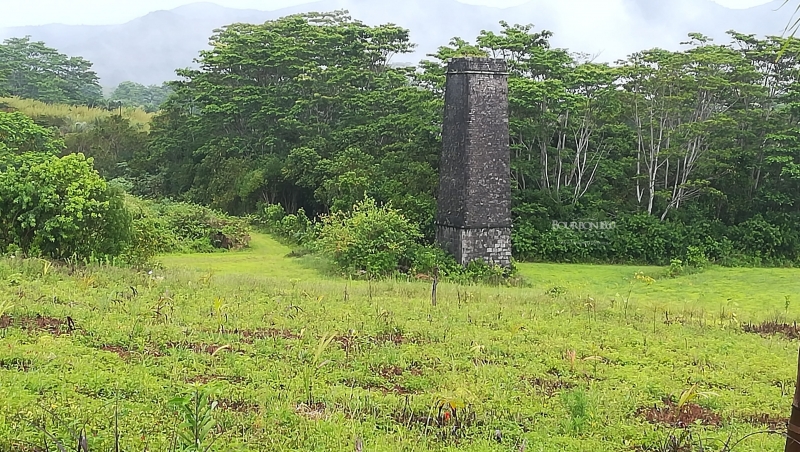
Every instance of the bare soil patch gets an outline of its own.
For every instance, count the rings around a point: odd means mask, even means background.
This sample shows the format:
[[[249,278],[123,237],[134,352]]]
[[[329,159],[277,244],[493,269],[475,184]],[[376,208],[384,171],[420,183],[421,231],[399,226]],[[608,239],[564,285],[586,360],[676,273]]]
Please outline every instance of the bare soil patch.
[[[31,370],[33,366],[33,361],[29,359],[23,358],[10,358],[0,359],[0,369],[10,370],[15,371],[23,372],[27,372]]]
[[[254,413],[259,411],[259,406],[255,403],[246,401],[236,400],[231,400],[223,399],[218,401],[217,407],[222,410],[231,411],[239,413]]]
[[[763,336],[769,336],[777,334],[781,334],[789,339],[800,339],[800,329],[796,322],[790,324],[773,321],[766,321],[759,324],[748,323],[742,324],[743,332],[759,334]]]
[[[193,353],[213,355],[223,351],[237,351],[232,349],[230,345],[225,345],[209,344],[185,342],[169,342],[165,344],[166,348],[191,350]]]
[[[532,386],[535,391],[549,398],[562,391],[573,389],[576,384],[560,379],[555,379],[544,377],[523,377],[523,380]]]
[[[122,347],[118,345],[104,345],[100,347],[100,351],[101,350],[117,354],[121,359],[126,360],[130,358],[131,352]]]
[[[296,405],[295,409],[295,413],[301,416],[311,420],[318,420],[322,419],[326,417],[326,405],[321,402],[318,402],[310,404],[302,403]]]
[[[250,344],[257,340],[281,338],[287,340],[293,340],[301,338],[300,334],[287,329],[280,329],[270,328],[268,329],[262,329],[250,330],[246,329],[242,330],[234,330],[230,332],[232,334],[240,336],[242,342]]]
[[[235,376],[213,375],[198,375],[187,379],[187,383],[194,383],[207,384],[213,381],[225,381],[234,384],[240,384],[246,382],[247,379],[245,377]]]
[[[662,406],[643,407],[637,410],[637,415],[644,418],[650,423],[666,425],[681,428],[698,423],[709,426],[719,426],[721,422],[721,417],[717,414],[710,410],[693,403],[687,403],[683,406],[679,408],[671,399],[665,398]]]
[[[755,426],[764,426],[771,430],[786,430],[788,421],[788,418],[779,416],[775,416],[765,413],[747,415],[739,418],[745,422]]]
[[[18,327],[23,330],[28,331],[44,331],[56,336],[70,333],[76,330],[75,322],[69,316],[64,320],[52,317],[44,316],[38,314],[35,316],[22,316],[16,317],[5,314],[0,318],[0,328]]]

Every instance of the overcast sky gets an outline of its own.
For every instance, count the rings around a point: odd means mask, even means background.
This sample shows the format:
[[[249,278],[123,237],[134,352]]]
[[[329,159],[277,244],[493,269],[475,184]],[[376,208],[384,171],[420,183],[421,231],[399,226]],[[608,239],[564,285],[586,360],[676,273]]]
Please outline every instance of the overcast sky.
[[[77,24],[113,24],[122,23],[156,10],[169,9],[185,4],[193,3],[199,0],[0,0],[0,27],[47,24],[52,23]],[[230,7],[269,10],[310,2],[306,0],[213,0],[214,3]],[[507,7],[525,3],[527,0],[458,0],[467,3],[501,7]],[[768,2],[770,0],[715,0],[716,2],[732,8],[744,8]],[[586,0],[594,3],[605,0]]]

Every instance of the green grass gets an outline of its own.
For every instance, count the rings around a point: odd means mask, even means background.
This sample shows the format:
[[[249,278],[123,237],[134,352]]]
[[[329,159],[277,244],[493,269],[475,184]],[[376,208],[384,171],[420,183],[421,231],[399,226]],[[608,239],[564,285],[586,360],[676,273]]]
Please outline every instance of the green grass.
[[[799,342],[741,332],[740,322],[776,319],[792,321],[800,317],[798,294],[799,269],[717,269],[673,279],[660,278],[666,269],[619,266],[520,264],[528,288],[439,285],[437,307],[430,306],[430,285],[422,280],[350,281],[333,276],[323,261],[313,257],[289,258],[290,249],[263,235],[254,234],[252,248],[244,252],[164,256],[152,274],[108,267],[47,267],[40,261],[0,259],[0,308],[14,321],[0,332],[0,450],[24,450],[23,443],[43,444],[41,432],[30,425],[48,419],[47,428],[64,438],[85,424],[91,450],[111,450],[116,409],[123,451],[167,450],[180,420],[169,401],[200,386],[220,403],[212,413],[218,425],[212,430],[218,451],[275,450],[352,451],[359,438],[365,451],[518,451],[523,441],[527,451],[620,451],[651,450],[675,429],[646,421],[639,413],[695,385],[702,395],[691,401],[718,417],[718,425],[691,427],[710,450],[721,450],[723,441],[766,429],[749,419],[761,416],[784,420],[789,411]],[[755,435],[737,446],[738,451],[783,450],[781,436]],[[439,416],[438,405],[456,406],[456,416]],[[638,271],[659,278],[650,284],[632,277]],[[72,319],[77,330],[46,324]],[[50,411],[66,425],[55,426]],[[320,341],[335,333],[329,345]]]
[[[50,104],[35,100],[15,97],[0,97],[0,106],[7,106],[28,116],[35,120],[46,119],[52,120],[57,118],[63,122],[62,132],[72,132],[76,123],[86,123],[90,126],[97,120],[108,118],[118,112],[104,109],[84,106],[75,106],[63,104]],[[150,121],[154,115],[139,108],[126,107],[122,109],[121,113],[124,118],[129,119],[132,125],[144,131],[149,130]]]

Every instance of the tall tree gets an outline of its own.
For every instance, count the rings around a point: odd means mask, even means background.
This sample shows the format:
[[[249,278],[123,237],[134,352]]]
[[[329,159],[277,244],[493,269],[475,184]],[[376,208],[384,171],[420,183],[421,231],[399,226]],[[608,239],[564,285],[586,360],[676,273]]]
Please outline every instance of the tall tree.
[[[211,38],[213,49],[200,53],[200,69],[179,71],[184,80],[171,84],[175,91],[153,123],[149,153],[153,172],[163,168],[164,193],[180,195],[235,212],[252,211],[259,202],[282,203],[290,212],[302,207],[311,212],[324,212],[352,205],[352,201],[367,194],[382,202],[390,201],[421,223],[432,223],[438,146],[440,102],[434,95],[413,85],[414,68],[391,67],[391,56],[412,50],[407,30],[391,25],[370,27],[341,13],[290,16],[260,25],[236,24],[223,28]]]
[[[165,101],[172,91],[166,83],[161,86],[153,85],[147,86],[130,81],[126,81],[119,84],[109,96],[109,100],[113,102],[118,102],[122,105],[130,107],[139,107],[148,112],[156,112]]]
[[[52,103],[60,103],[93,105],[102,101],[102,91],[96,73],[91,70],[92,63],[80,57],[70,57],[61,53],[39,41],[31,41],[30,37],[6,39],[0,46],[0,93]]]

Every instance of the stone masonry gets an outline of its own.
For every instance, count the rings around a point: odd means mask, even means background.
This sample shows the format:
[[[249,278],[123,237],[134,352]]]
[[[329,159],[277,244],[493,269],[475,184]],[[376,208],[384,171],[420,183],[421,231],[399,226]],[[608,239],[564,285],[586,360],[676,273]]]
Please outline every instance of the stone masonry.
[[[447,74],[443,131],[443,147],[440,164],[440,183],[437,201],[436,238],[438,245],[452,254],[463,266],[476,259],[503,266],[509,266],[511,262],[511,227],[510,204],[511,200],[507,68],[504,60],[484,58],[460,58],[449,61]]]

